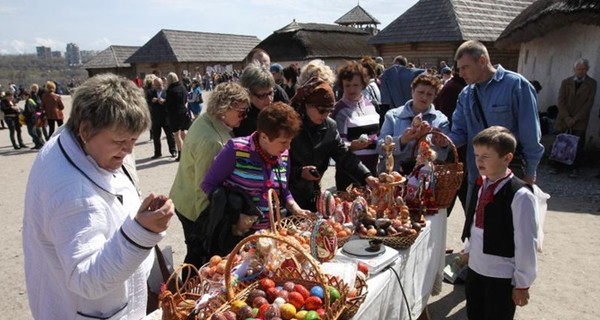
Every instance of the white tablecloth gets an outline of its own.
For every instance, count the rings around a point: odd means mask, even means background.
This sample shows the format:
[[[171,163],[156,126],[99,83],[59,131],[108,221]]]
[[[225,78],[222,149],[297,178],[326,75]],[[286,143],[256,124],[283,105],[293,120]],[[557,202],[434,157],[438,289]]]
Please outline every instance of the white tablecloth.
[[[413,319],[417,319],[426,307],[429,298],[432,293],[437,294],[441,291],[446,243],[446,227],[447,221],[446,210],[441,210],[438,214],[427,217],[427,226],[409,249],[399,250],[400,256],[392,267],[398,273],[408,301]],[[397,277],[388,269],[367,279],[368,293],[366,298],[353,319],[385,320],[398,319],[409,319],[408,312]]]

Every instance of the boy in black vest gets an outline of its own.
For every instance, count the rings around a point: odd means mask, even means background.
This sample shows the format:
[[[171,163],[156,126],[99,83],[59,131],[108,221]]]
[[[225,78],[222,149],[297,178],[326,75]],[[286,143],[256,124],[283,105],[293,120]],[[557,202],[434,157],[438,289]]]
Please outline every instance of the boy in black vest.
[[[465,286],[468,318],[472,320],[513,319],[516,306],[525,306],[529,299],[529,288],[536,277],[537,269],[536,244],[537,238],[538,214],[535,199],[530,186],[512,174],[508,168],[516,148],[516,139],[508,129],[498,126],[493,126],[482,131],[473,138],[473,145],[476,163],[480,176],[477,183],[480,187],[476,211],[468,212],[461,239],[470,238],[465,247],[468,258],[469,269]]]

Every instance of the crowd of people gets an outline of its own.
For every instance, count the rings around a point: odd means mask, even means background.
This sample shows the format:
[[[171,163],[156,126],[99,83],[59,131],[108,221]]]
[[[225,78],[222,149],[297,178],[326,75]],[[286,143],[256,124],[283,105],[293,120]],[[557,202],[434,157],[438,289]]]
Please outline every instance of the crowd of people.
[[[349,61],[333,70],[321,60],[312,60],[303,66],[272,64],[266,51],[254,48],[246,57],[244,70],[213,87],[204,77],[191,78],[189,89],[176,73],[146,76],[142,91],[132,82],[110,74],[89,78],[74,92],[72,113],[63,128],[62,103],[49,82],[40,96],[37,85],[20,97],[26,100],[26,111],[19,112],[10,93],[1,101],[14,149],[24,148],[18,114],[34,115],[24,121],[37,149],[45,146],[33,165],[26,192],[23,237],[29,300],[34,317],[71,318],[76,314],[86,317],[103,318],[118,316],[140,318],[145,310],[146,282],[152,258],[151,249],[162,239],[173,214],[181,221],[187,252],[184,262],[200,267],[214,254],[227,254],[240,239],[258,230],[270,229],[268,190],[273,189],[281,201],[283,215],[312,216],[316,210],[316,200],[321,191],[321,179],[332,158],[336,166],[336,189],[345,191],[349,184],[377,188],[385,160],[384,142],[389,135],[393,142],[394,169],[406,175],[412,171],[416,160],[415,144],[425,135],[433,131],[444,133],[449,139],[430,138],[439,155],[447,155],[450,141],[461,150],[461,161],[466,163],[466,180],[459,194],[465,213],[464,239],[469,239],[463,258],[468,261],[467,310],[470,319],[486,319],[492,314],[502,319],[513,319],[516,306],[526,306],[536,273],[536,206],[531,187],[536,181],[537,167],[543,154],[536,88],[521,75],[492,64],[486,47],[478,41],[467,41],[458,48],[453,66],[441,65],[439,70],[413,68],[404,56],[396,57],[392,66],[385,68],[380,57]],[[130,162],[135,142],[146,128],[150,128],[155,160],[162,156],[161,135],[165,132],[170,155],[180,163],[168,198],[152,194],[141,200],[135,168]],[[589,67],[586,59],[575,62],[575,74],[561,84],[556,130],[584,136],[596,85],[586,73]],[[204,102],[202,90],[211,90]],[[38,127],[40,112],[45,121]]]

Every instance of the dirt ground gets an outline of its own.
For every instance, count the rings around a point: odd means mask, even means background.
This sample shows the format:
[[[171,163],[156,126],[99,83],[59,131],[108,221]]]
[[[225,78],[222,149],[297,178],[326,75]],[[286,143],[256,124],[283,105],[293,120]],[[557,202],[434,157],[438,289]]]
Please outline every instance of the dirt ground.
[[[551,194],[545,226],[544,252],[539,255],[539,271],[537,280],[530,291],[531,299],[528,306],[517,309],[516,319],[553,319],[599,319],[600,306],[597,302],[600,298],[600,278],[595,273],[600,265],[600,179],[593,178],[599,169],[586,168],[578,181],[569,179],[565,176],[553,177],[549,175],[547,166],[541,165],[538,179],[540,186]],[[24,277],[22,242],[22,221],[24,194],[30,168],[38,152],[26,149],[13,150],[8,135],[8,130],[0,130],[0,209],[3,215],[5,232],[0,233],[0,271],[0,283],[5,289],[5,299],[0,299],[1,319],[31,319],[28,305]],[[177,163],[167,157],[155,160],[149,159],[153,154],[153,148],[148,133],[143,133],[140,138],[135,150],[141,184],[144,193],[168,194],[177,169]],[[430,298],[429,309],[431,319],[466,319],[463,285],[444,284],[442,294]],[[162,248],[168,245],[174,248],[174,263],[182,263],[185,252],[180,222],[173,218],[167,237],[161,244]],[[454,210],[448,221],[448,246],[457,250],[461,249],[460,233],[464,219],[462,210]],[[330,168],[324,178],[324,187],[331,187],[334,183],[333,176],[334,168]],[[24,129],[23,133],[24,141],[32,147],[31,139]],[[70,97],[64,96],[65,104],[70,107]],[[167,149],[165,141],[162,148]]]

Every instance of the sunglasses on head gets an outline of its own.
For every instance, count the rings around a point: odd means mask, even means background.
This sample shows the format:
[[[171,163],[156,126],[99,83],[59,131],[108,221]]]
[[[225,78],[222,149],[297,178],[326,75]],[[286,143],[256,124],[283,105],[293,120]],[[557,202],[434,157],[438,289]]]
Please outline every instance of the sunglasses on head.
[[[268,92],[263,94],[257,94],[253,92],[252,94],[259,99],[266,99],[266,98],[274,95],[274,91],[272,90]]]

